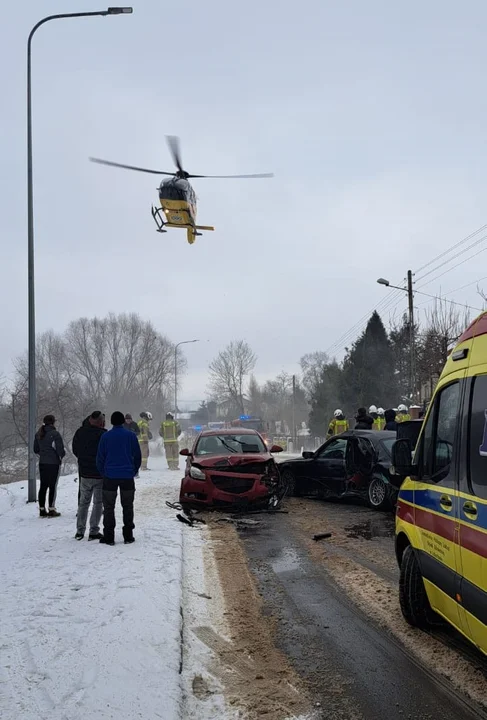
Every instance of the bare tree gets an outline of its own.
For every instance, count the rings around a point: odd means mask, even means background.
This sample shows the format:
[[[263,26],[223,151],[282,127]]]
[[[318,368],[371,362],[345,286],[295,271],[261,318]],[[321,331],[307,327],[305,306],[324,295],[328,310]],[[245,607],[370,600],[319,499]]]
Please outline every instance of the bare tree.
[[[477,286],[477,294],[482,298],[484,309],[487,302],[487,295],[485,291],[478,285]]]
[[[243,340],[232,341],[232,342],[216,356],[209,366],[209,387],[212,394],[217,401],[226,403],[240,412],[244,413],[244,386],[246,377],[254,369],[257,358],[248,344]]]
[[[106,319],[95,319],[82,318],[70,324],[66,335],[68,356],[72,373],[79,377],[88,395],[94,398],[104,399],[110,404],[115,403],[130,404],[134,402],[145,404],[152,402],[157,398],[166,397],[174,386],[174,345],[164,336],[157,332],[150,322],[144,321],[136,314],[116,316],[111,313]],[[181,352],[177,354],[178,376],[182,375],[186,365],[185,359]]]
[[[330,359],[326,352],[322,351],[317,351],[308,353],[301,357],[300,362],[302,373],[302,383],[309,399],[321,381],[324,369],[330,363]]]
[[[437,299],[431,311],[426,314],[426,323],[418,338],[417,359],[417,372],[423,396],[430,396],[446,361],[449,353],[459,337],[470,321],[469,314],[467,308],[463,312],[447,300]]]
[[[136,315],[110,315],[104,319],[81,319],[73,322],[64,334],[48,332],[38,337],[36,344],[37,424],[47,414],[54,413],[58,426],[68,448],[75,431],[85,417],[96,408],[109,413],[114,409],[136,412],[146,409],[152,409],[156,421],[162,417],[164,407],[168,407],[168,398],[173,393],[175,359],[174,346],[167,338],[156,331],[153,326]],[[19,448],[19,458],[26,464],[28,400],[28,359],[24,356],[16,362],[16,373],[6,410],[13,439],[7,442]],[[185,368],[185,357],[178,352],[178,374],[180,378]],[[0,471],[1,465],[2,436],[0,431]]]

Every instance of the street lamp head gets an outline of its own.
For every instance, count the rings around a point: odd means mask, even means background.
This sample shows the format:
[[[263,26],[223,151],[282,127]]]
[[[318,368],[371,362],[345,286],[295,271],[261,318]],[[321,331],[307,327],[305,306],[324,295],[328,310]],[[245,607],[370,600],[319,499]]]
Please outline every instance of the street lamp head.
[[[387,287],[391,284],[390,283],[387,279],[382,278],[378,278],[380,279],[377,279],[377,283],[383,285]]]
[[[133,12],[133,8],[131,7],[109,7],[106,12],[107,12],[107,15],[130,14],[134,13]]]

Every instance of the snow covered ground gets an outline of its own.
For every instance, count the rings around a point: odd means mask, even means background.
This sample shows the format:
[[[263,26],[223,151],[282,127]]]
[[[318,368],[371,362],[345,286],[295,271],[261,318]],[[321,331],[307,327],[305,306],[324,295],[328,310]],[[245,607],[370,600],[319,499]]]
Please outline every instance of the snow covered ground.
[[[171,720],[181,717],[183,691],[180,670],[182,659],[181,633],[182,629],[183,533],[192,529],[178,522],[173,511],[166,507],[165,500],[177,500],[181,473],[168,472],[163,457],[151,457],[149,463],[152,470],[142,474],[137,483],[135,506],[135,544],[127,546],[122,542],[120,508],[117,500],[116,546],[108,547],[93,541],[74,541],[78,485],[74,476],[60,477],[57,504],[61,518],[39,519],[37,505],[26,504],[27,486],[21,483],[0,486],[0,542],[2,550],[0,565],[1,624],[0,653],[0,715],[3,720],[85,720],[156,719]]]

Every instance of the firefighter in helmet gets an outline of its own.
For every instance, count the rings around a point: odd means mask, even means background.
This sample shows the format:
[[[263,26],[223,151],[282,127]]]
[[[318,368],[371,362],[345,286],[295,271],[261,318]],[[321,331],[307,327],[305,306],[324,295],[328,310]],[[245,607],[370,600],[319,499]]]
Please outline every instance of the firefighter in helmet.
[[[140,419],[138,422],[139,432],[138,439],[139,441],[142,459],[141,469],[146,470],[148,469],[147,465],[149,456],[149,442],[152,438],[152,434],[149,428],[150,421],[152,420],[152,414],[147,411],[140,412]]]
[[[378,417],[377,428],[374,420],[374,429],[383,430],[385,429],[386,420],[385,419],[385,412],[383,408],[379,407],[377,411]]]
[[[334,416],[329,425],[327,435],[327,439],[333,436],[341,434],[349,429],[349,425],[347,420],[343,414],[342,409],[336,409],[334,412]]]
[[[159,433],[163,440],[167,463],[170,470],[179,470],[179,445],[178,440],[181,430],[179,423],[174,418],[174,416],[171,412],[167,412],[165,420],[162,421]]]
[[[372,429],[377,431],[379,430],[383,430],[385,426],[384,411],[382,408],[378,408],[374,405],[369,406],[369,414],[373,419],[373,424]]]
[[[399,423],[407,421],[411,419],[407,406],[403,404],[400,404],[397,409],[396,422]]]

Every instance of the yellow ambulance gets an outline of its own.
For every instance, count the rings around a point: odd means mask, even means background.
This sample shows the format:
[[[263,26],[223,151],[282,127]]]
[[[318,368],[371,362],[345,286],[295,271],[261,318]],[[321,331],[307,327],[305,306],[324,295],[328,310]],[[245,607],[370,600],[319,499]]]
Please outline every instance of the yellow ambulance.
[[[401,484],[396,511],[396,553],[400,568],[400,602],[404,617],[412,626],[425,627],[438,621],[440,615],[487,655],[487,312],[480,315],[465,331],[447,360],[428,410],[413,456],[410,439],[399,439],[393,447],[393,467]]]

